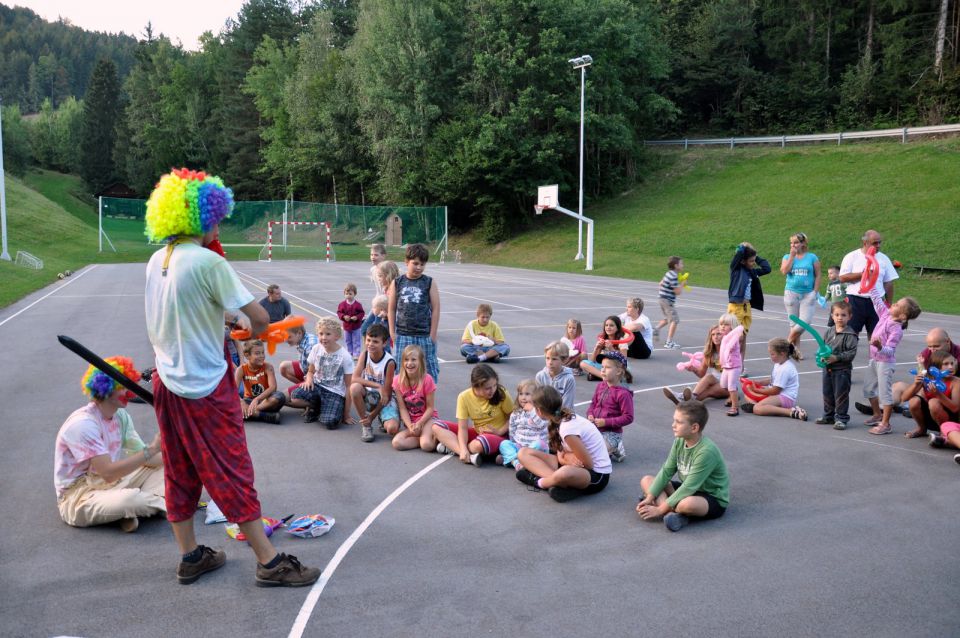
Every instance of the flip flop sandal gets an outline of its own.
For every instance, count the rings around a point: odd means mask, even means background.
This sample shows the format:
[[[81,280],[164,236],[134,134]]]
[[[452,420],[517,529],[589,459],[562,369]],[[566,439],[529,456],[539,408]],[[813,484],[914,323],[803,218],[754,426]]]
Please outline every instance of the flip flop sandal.
[[[726,416],[730,417],[734,417],[739,415],[740,412],[739,409],[733,408],[732,407],[726,412]]]
[[[868,430],[870,434],[877,435],[884,435],[892,433],[892,426],[887,426],[886,428],[882,428],[878,425]]]

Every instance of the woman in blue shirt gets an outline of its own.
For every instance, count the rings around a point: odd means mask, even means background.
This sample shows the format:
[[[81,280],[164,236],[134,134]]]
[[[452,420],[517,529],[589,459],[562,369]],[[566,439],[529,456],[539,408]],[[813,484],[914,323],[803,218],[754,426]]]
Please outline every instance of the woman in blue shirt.
[[[821,273],[821,263],[815,254],[808,252],[808,238],[803,232],[790,236],[790,252],[783,257],[780,270],[787,277],[784,293],[784,305],[788,314],[797,316],[806,323],[810,323],[813,317],[820,285]],[[791,321],[788,339],[795,347],[799,356],[799,342],[803,329]]]

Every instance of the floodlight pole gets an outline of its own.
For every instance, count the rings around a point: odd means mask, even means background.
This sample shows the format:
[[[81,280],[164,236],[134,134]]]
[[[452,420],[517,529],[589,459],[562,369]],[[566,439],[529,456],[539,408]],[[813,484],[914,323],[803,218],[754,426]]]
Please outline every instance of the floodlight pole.
[[[2,125],[2,97],[0,97],[0,235],[2,235],[2,250],[0,250],[0,259],[8,261],[12,261],[8,250],[6,214],[5,191],[5,174],[3,164]]]
[[[583,205],[584,191],[583,187],[584,177],[584,136],[585,114],[585,75],[586,67],[592,64],[592,57],[588,55],[583,55],[579,57],[569,60],[576,70],[578,67],[581,71],[580,117],[579,160],[579,194],[578,211],[580,216],[583,217]],[[581,219],[578,224],[578,252],[574,260],[579,260],[584,258],[582,250],[583,240],[583,220]]]

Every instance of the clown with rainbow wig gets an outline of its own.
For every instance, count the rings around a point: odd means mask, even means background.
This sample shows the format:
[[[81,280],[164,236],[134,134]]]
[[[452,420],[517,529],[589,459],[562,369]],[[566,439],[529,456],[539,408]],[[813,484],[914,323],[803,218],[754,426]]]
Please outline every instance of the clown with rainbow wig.
[[[225,258],[217,240],[219,223],[233,212],[233,192],[217,177],[184,168],[162,175],[147,202],[145,235],[152,241],[166,243],[149,260],[146,271],[145,307],[147,333],[155,353],[156,372],[153,376],[154,406],[161,433],[167,481],[166,500],[167,516],[182,554],[176,574],[180,584],[192,584],[204,574],[222,567],[226,559],[224,551],[197,544],[192,521],[203,487],[229,520],[238,523],[257,559],[255,581],[258,586],[301,586],[315,583],[321,571],[301,565],[295,557],[277,552],[263,530],[261,514],[233,371],[224,344],[224,323],[241,312],[247,317],[251,334],[262,334],[268,325],[267,312],[249,292]]]
[[[132,418],[125,409],[131,393],[102,371],[91,365],[81,379],[81,390],[91,400],[87,405],[73,412],[59,430],[55,448],[54,479],[61,517],[69,526],[84,527],[119,521],[122,531],[133,532],[138,528],[140,518],[165,513],[164,480],[159,435],[147,446],[134,428]],[[106,362],[132,381],[137,382],[141,377],[130,358],[120,356],[107,358]]]

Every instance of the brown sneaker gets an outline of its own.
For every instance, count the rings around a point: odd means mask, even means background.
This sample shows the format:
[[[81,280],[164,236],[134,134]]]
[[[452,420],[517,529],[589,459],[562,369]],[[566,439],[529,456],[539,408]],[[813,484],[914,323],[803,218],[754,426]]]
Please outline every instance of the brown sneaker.
[[[268,568],[258,564],[256,571],[256,585],[262,587],[298,587],[311,585],[317,581],[321,572],[319,568],[311,568],[301,565],[295,556],[280,553],[280,561],[276,567]]]
[[[225,564],[226,558],[225,552],[221,549],[213,549],[202,545],[198,545],[202,552],[202,556],[200,560],[195,563],[190,563],[182,560],[178,566],[177,571],[177,577],[180,584],[190,584],[194,582],[202,575],[220,568]]]
[[[679,400],[675,394],[667,387],[663,387],[662,390],[666,398],[676,405],[679,405]]]

